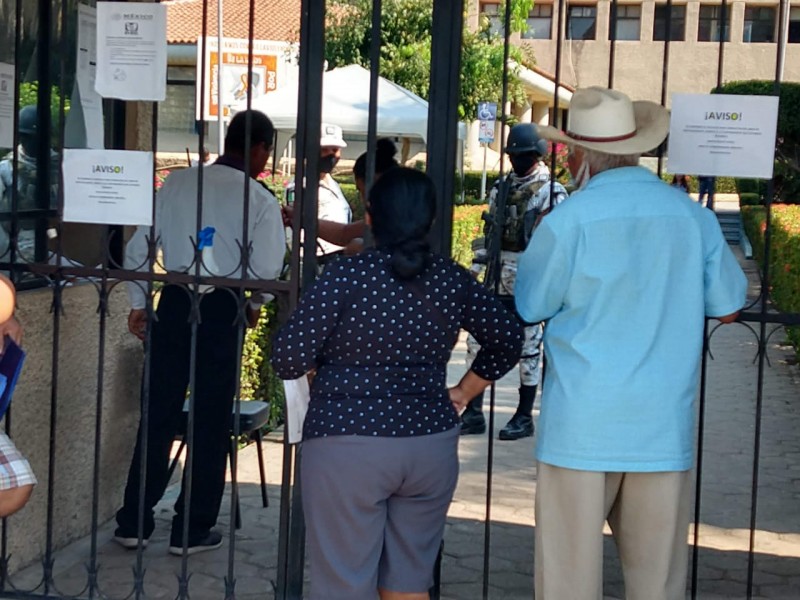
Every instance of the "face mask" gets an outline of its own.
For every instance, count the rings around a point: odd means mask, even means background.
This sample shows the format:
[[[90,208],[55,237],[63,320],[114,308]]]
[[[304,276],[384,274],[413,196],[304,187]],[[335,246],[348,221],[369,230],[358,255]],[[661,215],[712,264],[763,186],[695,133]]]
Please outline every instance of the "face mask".
[[[529,172],[538,161],[538,157],[530,154],[523,154],[521,155],[510,155],[509,158],[513,170],[516,175],[521,177],[527,175]]]
[[[334,168],[338,163],[339,159],[334,155],[330,155],[320,158],[319,164],[319,168],[321,173],[331,173]]]

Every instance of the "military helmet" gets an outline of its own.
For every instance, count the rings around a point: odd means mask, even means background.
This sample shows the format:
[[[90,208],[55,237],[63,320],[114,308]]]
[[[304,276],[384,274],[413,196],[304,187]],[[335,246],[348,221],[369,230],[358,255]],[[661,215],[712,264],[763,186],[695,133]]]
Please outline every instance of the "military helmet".
[[[547,141],[541,138],[538,133],[536,126],[531,123],[521,123],[513,126],[509,132],[506,145],[505,152],[509,154],[518,154],[531,152],[535,152],[542,156],[547,155]]]
[[[37,109],[35,105],[24,106],[19,112],[18,129],[19,134],[36,135],[38,128],[38,116]]]

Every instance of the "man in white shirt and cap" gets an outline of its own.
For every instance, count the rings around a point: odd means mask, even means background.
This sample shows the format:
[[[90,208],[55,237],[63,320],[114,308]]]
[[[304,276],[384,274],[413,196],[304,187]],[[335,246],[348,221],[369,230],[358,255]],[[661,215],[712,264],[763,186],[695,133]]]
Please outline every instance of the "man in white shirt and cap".
[[[190,358],[195,345],[194,384],[194,421],[192,485],[189,514],[184,515],[184,491],[176,502],[169,549],[171,554],[182,555],[184,519],[188,520],[188,554],[216,548],[222,544],[222,535],[214,529],[223,496],[233,400],[238,384],[237,360],[241,350],[239,289],[201,286],[198,311],[192,286],[168,284],[162,289],[156,312],[157,319],[149,323],[144,282],[130,281],[127,287],[132,309],[129,316],[129,330],[143,341],[150,326],[149,385],[143,392],[143,405],[148,397],[148,428],[139,432],[125,492],[123,507],[118,511],[115,540],[126,548],[138,548],[142,451],[146,448],[146,477],[144,483],[143,546],[155,528],[153,509],[167,486],[170,448],[181,425],[183,408],[190,379]],[[227,132],[224,154],[212,165],[172,172],[157,195],[155,228],[139,227],[125,248],[125,269],[147,271],[160,246],[164,266],[168,272],[194,273],[199,259],[203,275],[248,279],[276,279],[281,272],[286,247],[282,219],[278,202],[255,178],[261,173],[272,151],[274,128],[267,116],[257,111],[245,111],[235,114]],[[262,298],[255,294],[248,305],[249,321],[253,324]],[[202,233],[197,232],[197,198],[202,202]],[[194,242],[203,239],[206,246],[199,257]]]
[[[321,129],[319,166],[320,172],[320,182],[318,196],[318,219],[347,224],[352,221],[352,210],[338,183],[334,180],[331,174],[341,158],[341,150],[348,146],[344,140],[341,127],[330,124],[323,124]],[[318,245],[320,250],[317,255],[333,253],[343,248],[319,238]]]

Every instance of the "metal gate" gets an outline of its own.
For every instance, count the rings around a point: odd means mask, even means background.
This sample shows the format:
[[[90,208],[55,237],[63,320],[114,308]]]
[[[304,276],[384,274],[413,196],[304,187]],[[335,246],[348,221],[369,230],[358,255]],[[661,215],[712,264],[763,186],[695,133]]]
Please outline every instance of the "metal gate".
[[[20,290],[20,310],[28,303],[38,307],[29,320],[29,344],[47,342],[36,354],[41,370],[24,374],[47,384],[42,406],[16,409],[6,417],[6,431],[14,438],[22,431],[46,441],[39,471],[42,522],[38,574],[20,579],[14,549],[20,529],[16,516],[3,521],[0,587],[3,597],[95,598],[140,598],[147,595],[149,559],[142,545],[127,556],[125,568],[103,549],[112,504],[103,488],[110,472],[127,468],[126,461],[109,464],[115,399],[109,382],[116,386],[124,360],[142,361],[114,333],[126,304],[116,300],[126,282],[138,282],[147,292],[147,312],[152,320],[158,291],[165,285],[182,286],[197,309],[202,284],[228,288],[243,316],[250,292],[269,292],[291,307],[316,273],[314,245],[317,232],[317,187],[302,184],[319,179],[319,138],[325,50],[325,1],[300,0],[299,58],[300,96],[298,101],[295,226],[288,281],[245,280],[238,276],[208,277],[201,273],[198,246],[193,271],[182,273],[160,269],[152,229],[147,270],[124,269],[122,260],[126,231],[120,226],[77,227],[63,222],[64,201],[58,164],[67,142],[67,106],[74,101],[76,0],[0,0],[0,62],[13,66],[13,139],[7,164],[12,165],[8,205],[1,206],[0,221],[10,241],[0,267],[9,271]],[[236,534],[238,446],[231,455],[232,488],[228,501],[227,554],[222,589],[208,590],[202,572],[184,551],[169,594],[177,598],[262,596],[274,592],[276,598],[302,598],[305,578],[304,533],[298,473],[301,448],[283,441],[279,528],[274,539],[276,576],[259,589],[244,589],[247,575],[255,567],[237,560],[236,547],[247,543]],[[440,202],[431,241],[438,252],[450,253],[456,173],[459,79],[465,8],[474,12],[475,6],[454,0],[433,0],[433,14],[427,171],[435,183]],[[771,301],[771,270],[760,270],[760,287],[739,319],[755,339],[756,373],[749,500],[749,545],[743,595],[754,596],[762,433],[765,402],[764,383],[769,367],[769,345],[774,333],[787,326],[800,326],[800,314],[783,312]],[[106,100],[106,147],[158,149],[159,105]],[[691,597],[702,593],[697,579],[703,566],[700,539],[709,360],[713,354],[717,329],[707,323],[701,387]],[[75,441],[63,430],[72,423],[70,395],[77,392],[70,368],[73,353],[97,364],[91,370],[91,405],[86,440]],[[382,0],[372,1],[371,79],[368,182],[372,181],[377,130],[377,98]],[[69,519],[81,520],[89,541],[79,549],[85,568],[80,576],[59,580],[59,552],[71,539],[63,533]],[[569,2],[558,0],[550,8],[556,11],[553,124],[562,123],[558,99],[563,80]],[[493,439],[489,436],[481,596],[489,597],[492,524]],[[667,0],[662,61],[642,67],[661,71],[660,101],[668,104],[673,1]],[[62,492],[78,463],[85,463],[84,504],[79,514],[69,515]],[[192,498],[194,356],[190,368],[185,503]],[[617,26],[610,26],[606,84],[613,87],[618,66]],[[764,265],[770,265],[774,184],[767,183]],[[69,320],[90,304],[95,313],[91,343]],[[270,18],[268,3],[250,0],[248,9],[249,39],[253,39],[256,19]],[[716,62],[703,68],[716,71],[717,86],[724,82],[727,37],[720,34]],[[28,140],[19,108],[35,105],[38,136]],[[150,368],[143,362],[141,419],[146,425],[149,411]],[[211,0],[196,0],[202,4],[202,32],[208,33],[218,5]],[[780,92],[785,44],[777,43],[773,94]],[[29,418],[31,411],[42,413],[34,430],[17,425],[17,413]],[[787,0],[779,0],[779,31],[784,31],[789,15]],[[510,42],[511,13],[508,4],[503,16],[507,56]],[[617,24],[624,4],[610,0],[611,24]],[[248,222],[248,185],[242,177],[244,223]],[[232,436],[239,438],[240,404],[236,404]],[[719,20],[727,24],[729,2],[721,0]],[[201,126],[196,150],[201,156],[207,135]],[[74,304],[76,296],[89,290],[89,304]],[[85,450],[83,454],[70,453],[64,438]],[[199,80],[201,104],[211,82]],[[505,114],[508,74],[506,69],[502,106]],[[196,336],[199,314],[194,309],[191,324]],[[446,563],[441,575],[446,595],[448,578]],[[239,326],[240,345],[246,335],[243,319]],[[247,252],[242,252],[241,270],[247,270]],[[103,578],[108,562],[116,576]],[[663,167],[662,152],[656,158],[659,173]],[[197,224],[202,222],[202,205],[198,203]],[[150,352],[150,328],[143,349]],[[253,69],[253,50],[250,46],[248,66]],[[144,536],[141,515],[138,535]]]

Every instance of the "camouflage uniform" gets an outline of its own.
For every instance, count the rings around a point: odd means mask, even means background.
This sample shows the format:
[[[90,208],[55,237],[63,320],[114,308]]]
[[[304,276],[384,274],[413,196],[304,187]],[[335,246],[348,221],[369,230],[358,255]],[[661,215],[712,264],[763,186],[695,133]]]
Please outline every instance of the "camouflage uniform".
[[[21,146],[18,148],[17,197],[17,206],[19,211],[31,210],[42,207],[37,205],[37,159],[26,154]],[[14,183],[14,168],[13,155],[9,154],[0,161],[0,213],[10,213],[12,209],[12,191]],[[18,246],[19,255],[25,260],[32,263],[35,259],[35,220],[28,220],[20,221],[19,227]],[[58,157],[54,152],[51,156],[51,189],[49,201],[49,208],[56,208],[59,177]],[[0,259],[7,260],[10,241],[9,234],[11,221],[4,221],[0,227]]]
[[[549,169],[541,160],[532,173],[522,178],[512,172],[508,177],[509,186],[501,245],[500,294],[513,295],[517,271],[518,258],[527,245],[539,217],[564,200],[567,196],[566,190],[561,184],[556,182],[553,187],[554,196],[551,202],[551,186]],[[520,363],[520,381],[523,386],[538,386],[541,372],[540,350],[544,327],[540,324],[525,327],[524,331],[525,335]],[[479,349],[477,341],[470,335],[467,341],[467,368],[471,366]],[[494,212],[500,188],[500,182],[496,181],[489,194],[489,212]],[[472,272],[480,272],[486,259],[486,249],[476,250],[476,260],[472,268]],[[486,236],[492,235],[487,224]]]

